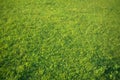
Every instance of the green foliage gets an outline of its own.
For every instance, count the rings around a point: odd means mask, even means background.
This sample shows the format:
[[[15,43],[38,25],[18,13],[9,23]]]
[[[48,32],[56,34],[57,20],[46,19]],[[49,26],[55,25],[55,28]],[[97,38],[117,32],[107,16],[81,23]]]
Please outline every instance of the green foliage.
[[[120,39],[120,9],[119,5],[120,1],[116,0],[108,1],[110,0],[0,0],[0,80],[116,80],[120,79]]]

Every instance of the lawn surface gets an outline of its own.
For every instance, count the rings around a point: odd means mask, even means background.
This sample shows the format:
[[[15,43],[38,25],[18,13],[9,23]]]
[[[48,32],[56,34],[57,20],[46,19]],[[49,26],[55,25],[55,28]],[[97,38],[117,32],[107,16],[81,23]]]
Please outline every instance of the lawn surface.
[[[120,21],[120,0],[0,0],[0,80],[116,80],[120,79]]]

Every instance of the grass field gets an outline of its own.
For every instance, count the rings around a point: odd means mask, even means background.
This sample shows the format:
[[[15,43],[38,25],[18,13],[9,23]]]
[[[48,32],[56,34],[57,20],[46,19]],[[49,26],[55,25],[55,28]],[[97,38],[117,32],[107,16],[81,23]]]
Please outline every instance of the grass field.
[[[119,80],[120,78],[120,20],[120,0],[0,0],[0,80]]]

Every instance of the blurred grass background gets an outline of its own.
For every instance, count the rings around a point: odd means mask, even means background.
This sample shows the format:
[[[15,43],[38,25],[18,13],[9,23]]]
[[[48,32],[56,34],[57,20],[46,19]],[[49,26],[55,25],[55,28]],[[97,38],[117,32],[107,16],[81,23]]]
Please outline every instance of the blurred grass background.
[[[120,78],[120,20],[120,0],[0,0],[0,80],[119,80]]]

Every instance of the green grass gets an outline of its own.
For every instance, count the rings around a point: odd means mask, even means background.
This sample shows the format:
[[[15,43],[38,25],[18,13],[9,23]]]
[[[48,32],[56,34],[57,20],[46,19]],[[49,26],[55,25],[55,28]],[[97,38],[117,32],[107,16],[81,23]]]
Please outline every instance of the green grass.
[[[120,21],[120,0],[0,0],[0,80],[116,80],[120,79]]]

